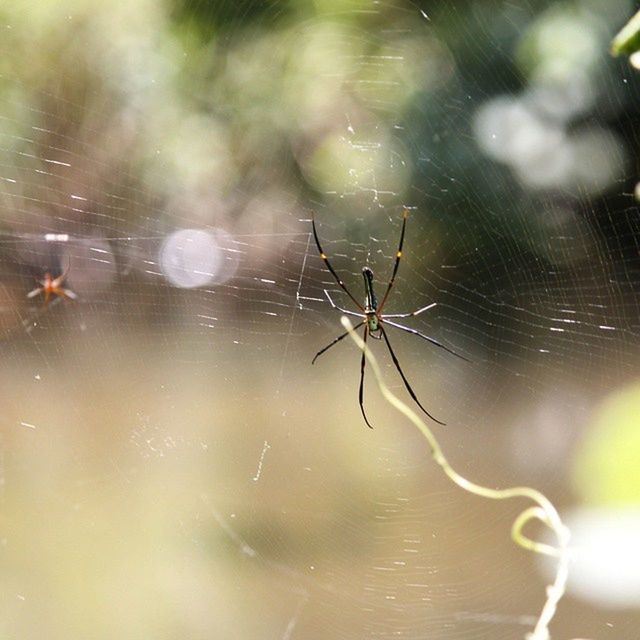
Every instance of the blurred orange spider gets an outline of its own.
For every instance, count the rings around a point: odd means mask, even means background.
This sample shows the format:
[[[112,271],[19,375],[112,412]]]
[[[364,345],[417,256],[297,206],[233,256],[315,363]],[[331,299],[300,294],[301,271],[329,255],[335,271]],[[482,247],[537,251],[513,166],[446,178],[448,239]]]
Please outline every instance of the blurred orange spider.
[[[39,281],[40,286],[34,289],[27,294],[27,298],[33,298],[41,294],[44,296],[44,305],[47,305],[52,296],[56,296],[73,300],[77,300],[77,295],[72,291],[62,286],[68,274],[70,268],[70,264],[65,271],[59,276],[55,278],[48,272],[45,273],[43,280]]]

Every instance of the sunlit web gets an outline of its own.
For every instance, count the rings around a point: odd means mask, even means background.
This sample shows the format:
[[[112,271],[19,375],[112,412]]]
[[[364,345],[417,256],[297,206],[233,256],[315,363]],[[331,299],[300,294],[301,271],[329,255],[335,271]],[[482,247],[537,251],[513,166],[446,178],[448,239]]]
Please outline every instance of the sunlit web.
[[[318,3],[316,10],[256,2],[210,4],[191,0],[167,13],[162,3],[96,10],[76,7],[73,21],[62,10],[27,30],[17,9],[6,9],[0,96],[1,316],[4,387],[10,433],[2,473],[17,528],[5,534],[9,552],[29,565],[30,549],[42,546],[37,534],[12,553],[20,525],[34,531],[50,516],[68,575],[81,566],[110,597],[127,582],[145,591],[151,565],[159,607],[170,601],[174,626],[184,638],[215,627],[227,638],[510,638],[523,636],[539,606],[543,581],[529,558],[510,546],[509,526],[515,512],[462,496],[439,477],[420,441],[380,400],[372,380],[366,384],[366,403],[378,429],[365,430],[357,407],[358,354],[347,340],[311,367],[312,355],[342,329],[322,290],[350,306],[317,256],[309,224],[314,209],[325,249],[350,290],[362,297],[361,267],[372,267],[380,290],[390,275],[404,206],[410,207],[404,257],[387,311],[404,313],[434,302],[438,305],[410,323],[470,359],[467,364],[409,336],[393,335],[394,344],[417,393],[449,426],[441,434],[457,465],[476,478],[497,486],[531,483],[567,501],[565,458],[594,402],[638,373],[638,217],[633,201],[635,139],[628,123],[637,95],[633,75],[607,61],[606,42],[627,9],[603,15],[584,1],[595,35],[584,47],[575,85],[549,80],[540,30],[553,28],[553,13],[536,4],[369,2]],[[4,611],[22,635],[48,620],[39,607],[74,594],[68,578],[52,579],[48,556],[34,575],[64,595],[46,597],[16,571],[6,593],[24,595],[26,607]],[[79,300],[27,298],[44,274],[60,275],[68,267],[67,285]],[[405,392],[391,362],[380,352],[389,384],[401,395]],[[75,556],[74,543],[92,559],[102,553],[121,574]],[[148,634],[156,604],[148,612],[125,611]],[[598,612],[586,616],[585,634],[598,635]],[[118,615],[104,602],[93,613],[97,620]],[[123,512],[141,514],[137,522],[119,523]],[[50,21],[65,35],[54,37],[42,26]],[[568,613],[562,630],[575,630]]]

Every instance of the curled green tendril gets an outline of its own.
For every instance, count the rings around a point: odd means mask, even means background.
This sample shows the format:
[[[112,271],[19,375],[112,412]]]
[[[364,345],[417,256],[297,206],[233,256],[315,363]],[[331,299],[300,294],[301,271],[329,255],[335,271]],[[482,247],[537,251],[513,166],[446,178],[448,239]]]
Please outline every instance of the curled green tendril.
[[[539,616],[533,631],[526,636],[527,640],[548,640],[550,636],[548,626],[555,614],[558,603],[564,594],[568,577],[569,553],[568,545],[570,536],[569,530],[563,523],[555,507],[540,491],[527,487],[519,487],[497,490],[481,486],[468,480],[453,469],[446,458],[435,436],[420,416],[390,391],[383,380],[379,366],[375,357],[355,330],[347,317],[343,316],[340,321],[359,348],[363,351],[374,373],[375,378],[382,395],[390,404],[411,421],[424,437],[430,448],[432,457],[450,479],[457,485],[466,491],[485,498],[496,500],[516,498],[527,498],[536,503],[518,515],[512,526],[511,535],[514,542],[526,550],[558,559],[555,581],[546,588],[547,598]],[[524,526],[535,519],[544,524],[556,535],[557,547],[530,538],[523,533]]]

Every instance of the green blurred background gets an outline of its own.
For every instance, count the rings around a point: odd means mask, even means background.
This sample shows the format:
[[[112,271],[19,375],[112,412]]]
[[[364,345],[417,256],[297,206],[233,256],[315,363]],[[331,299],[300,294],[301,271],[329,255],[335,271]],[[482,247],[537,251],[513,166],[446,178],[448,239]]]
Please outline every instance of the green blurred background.
[[[552,568],[512,545],[508,531],[522,504],[492,504],[464,494],[442,478],[417,433],[381,399],[371,376],[364,387],[373,432],[365,428],[357,404],[359,354],[347,340],[310,366],[313,355],[342,331],[323,291],[350,305],[318,258],[309,224],[313,210],[326,254],[358,299],[363,295],[360,269],[371,265],[381,291],[392,269],[404,205],[410,209],[404,256],[387,311],[404,313],[437,301],[437,307],[407,322],[467,357],[464,363],[406,333],[390,335],[404,369],[423,404],[448,426],[434,429],[457,470],[492,487],[529,484],[547,493],[573,528],[576,559],[567,595],[552,629],[554,637],[635,639],[640,621],[640,587],[636,543],[640,529],[639,353],[640,219],[634,197],[637,182],[639,81],[633,69],[608,55],[609,41],[635,10],[629,0],[507,1],[312,0],[110,0],[21,0],[0,6],[0,366],[1,638],[261,639],[523,638],[536,618]],[[67,272],[65,284],[79,300],[27,298],[45,275]],[[406,399],[401,381],[381,345],[373,344],[391,388]]]

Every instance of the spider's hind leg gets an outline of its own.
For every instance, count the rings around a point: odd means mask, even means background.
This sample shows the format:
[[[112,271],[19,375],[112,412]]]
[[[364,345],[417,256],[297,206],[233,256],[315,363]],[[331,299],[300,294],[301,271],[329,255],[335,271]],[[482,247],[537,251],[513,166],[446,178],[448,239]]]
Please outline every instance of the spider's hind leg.
[[[359,396],[359,404],[361,412],[365,422],[370,429],[374,429],[373,428],[368,419],[364,407],[364,379],[366,360],[365,352],[363,349],[361,358],[360,369]],[[368,335],[371,333],[369,330],[367,325],[365,325],[363,336],[364,345],[366,345]]]
[[[384,328],[381,328],[381,332],[387,346],[393,362],[397,370],[400,375],[404,385],[409,394],[414,401],[420,408],[430,419],[439,424],[445,426],[446,423],[439,420],[426,410],[417,397],[417,396],[409,383],[402,369],[395,353],[392,348]]]

